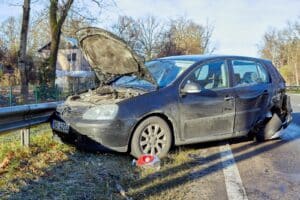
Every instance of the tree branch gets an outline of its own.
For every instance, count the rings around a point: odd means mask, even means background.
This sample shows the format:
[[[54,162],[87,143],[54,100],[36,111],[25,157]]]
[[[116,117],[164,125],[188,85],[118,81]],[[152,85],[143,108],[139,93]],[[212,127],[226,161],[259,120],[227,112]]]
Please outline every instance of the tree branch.
[[[64,5],[62,11],[62,13],[57,23],[57,25],[60,29],[61,28],[68,14],[68,12],[70,9],[72,5],[74,0],[68,0]]]

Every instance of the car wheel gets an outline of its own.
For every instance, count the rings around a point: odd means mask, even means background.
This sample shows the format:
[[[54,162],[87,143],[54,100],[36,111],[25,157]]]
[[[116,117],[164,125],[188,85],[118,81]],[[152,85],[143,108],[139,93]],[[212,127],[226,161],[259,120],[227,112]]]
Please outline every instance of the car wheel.
[[[161,158],[167,155],[171,146],[172,139],[171,135],[171,131],[169,126],[166,121],[159,117],[151,117],[147,118],[138,125],[133,134],[131,145],[131,155],[137,158],[143,154],[149,154],[156,155]]]

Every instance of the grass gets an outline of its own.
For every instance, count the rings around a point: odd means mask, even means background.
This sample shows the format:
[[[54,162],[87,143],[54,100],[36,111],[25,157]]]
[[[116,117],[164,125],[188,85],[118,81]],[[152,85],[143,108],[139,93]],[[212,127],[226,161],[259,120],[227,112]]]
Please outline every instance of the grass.
[[[35,180],[42,176],[46,175],[47,172],[44,170],[55,164],[67,160],[69,154],[75,151],[74,148],[61,144],[56,142],[51,139],[51,133],[49,127],[46,125],[41,125],[32,129],[31,143],[32,143],[30,148],[22,147],[18,138],[18,132],[16,131],[8,134],[11,135],[2,135],[0,138],[0,163],[3,165],[0,169],[0,188],[3,193],[15,192],[19,192],[19,188],[23,187],[27,185],[27,181]],[[39,132],[39,134],[35,133]]]
[[[8,160],[4,167],[0,168],[0,199],[110,199],[148,199],[152,200],[157,199],[184,199],[185,195],[189,190],[189,186],[188,175],[195,165],[192,161],[191,155],[197,153],[197,149],[189,148],[177,148],[166,158],[162,160],[160,170],[138,168],[131,165],[133,158],[126,154],[108,153],[87,153],[76,150],[75,148],[52,140],[52,135],[49,125],[45,124],[32,128],[31,143],[31,148],[26,148],[21,146],[18,136],[18,132],[7,135],[0,136],[0,164]],[[177,182],[171,180],[179,180],[183,182],[179,187]],[[125,190],[120,193],[120,187]],[[149,187],[152,191],[149,195]],[[160,185],[164,185],[163,190]]]
[[[298,94],[300,93],[300,90],[287,90],[287,93]]]
[[[194,149],[184,148],[181,147],[176,149],[166,158],[162,160],[161,168],[158,172],[153,169],[139,169],[139,180],[136,180],[135,185],[139,185],[139,187],[133,187],[129,189],[129,196],[133,196],[135,200],[136,199],[147,199],[151,200],[170,199],[185,199],[185,195],[189,190],[188,183],[188,179],[185,175],[189,174],[191,169],[194,165],[190,156],[196,151]],[[175,181],[180,179],[180,184]],[[179,184],[181,186],[176,186]]]

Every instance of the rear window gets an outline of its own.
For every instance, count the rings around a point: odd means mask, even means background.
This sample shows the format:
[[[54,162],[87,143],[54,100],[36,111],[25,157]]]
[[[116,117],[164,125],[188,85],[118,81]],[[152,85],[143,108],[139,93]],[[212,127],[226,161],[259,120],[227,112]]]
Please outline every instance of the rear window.
[[[234,75],[235,85],[238,86],[244,86],[256,84],[266,83],[270,82],[269,76],[267,72],[263,66],[259,63],[254,61],[238,60],[232,60],[232,63]]]

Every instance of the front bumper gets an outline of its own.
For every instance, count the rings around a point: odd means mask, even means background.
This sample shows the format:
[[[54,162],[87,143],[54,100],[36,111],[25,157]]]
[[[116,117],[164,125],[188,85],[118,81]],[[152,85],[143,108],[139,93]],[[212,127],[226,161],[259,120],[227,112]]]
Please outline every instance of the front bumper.
[[[135,119],[130,119],[122,120],[118,119],[114,120],[96,121],[85,120],[79,119],[70,119],[61,117],[57,114],[54,114],[51,118],[51,127],[53,130],[53,133],[60,137],[63,142],[75,144],[76,146],[87,147],[87,149],[94,149],[97,145],[97,150],[99,147],[99,150],[106,149],[112,150],[120,152],[128,152],[128,146],[132,129],[135,123]],[[53,129],[52,125],[53,120],[64,122],[68,124],[70,128],[68,133],[64,133]]]

